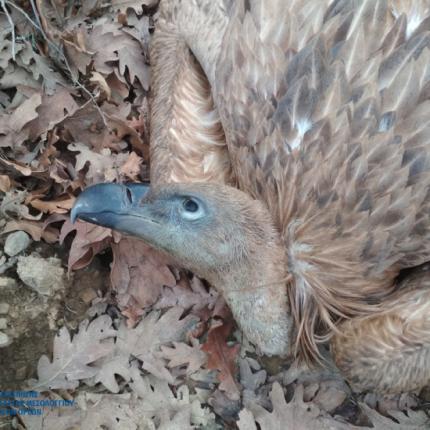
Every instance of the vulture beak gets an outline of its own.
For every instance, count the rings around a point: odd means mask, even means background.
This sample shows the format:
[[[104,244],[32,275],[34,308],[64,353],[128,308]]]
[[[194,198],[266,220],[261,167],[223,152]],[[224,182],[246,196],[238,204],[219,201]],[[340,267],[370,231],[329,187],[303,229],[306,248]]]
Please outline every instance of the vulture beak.
[[[136,183],[123,184],[111,183],[104,183],[91,186],[84,190],[77,198],[71,212],[71,220],[74,224],[77,218],[95,224],[117,230],[127,233],[134,234],[133,225],[144,217],[142,210],[142,200],[149,190],[149,186],[144,184]]]

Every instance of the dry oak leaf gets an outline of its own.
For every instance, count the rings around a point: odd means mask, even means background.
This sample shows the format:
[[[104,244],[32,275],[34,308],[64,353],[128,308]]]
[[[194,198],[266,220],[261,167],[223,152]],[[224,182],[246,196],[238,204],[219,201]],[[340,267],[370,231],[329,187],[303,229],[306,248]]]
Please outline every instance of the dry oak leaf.
[[[109,18],[103,17],[95,22],[91,32],[87,33],[85,36],[85,45],[87,50],[95,53],[93,59],[95,72],[96,71],[104,75],[108,75],[117,67],[112,65],[113,62],[119,61],[118,52],[125,48],[127,39],[131,37],[121,30],[121,24],[111,21]]]
[[[181,412],[188,411],[189,422],[198,428],[205,426],[204,428],[215,428],[215,416],[208,408],[202,407],[200,401],[191,397],[187,386],[183,385],[176,388],[174,394],[166,381],[161,380],[151,376],[142,377],[138,369],[134,368],[131,370],[133,382],[129,385],[133,390],[141,399],[151,417],[154,417],[156,422],[160,425],[159,429],[163,428],[175,430],[179,430],[190,428],[188,427],[164,427],[165,423],[169,423],[172,416]]]
[[[0,158],[0,164],[4,164],[8,168],[13,171],[13,174],[16,174],[26,176],[32,176],[33,172],[31,168],[16,162]],[[34,172],[37,173],[41,173],[39,172]]]
[[[186,407],[164,420],[160,423],[154,415],[152,404],[138,399],[137,396],[129,393],[116,395],[108,394],[102,394],[84,393],[79,396],[77,400],[78,404],[82,405],[82,419],[80,423],[81,428],[85,430],[101,429],[114,430],[138,430],[142,429],[173,430],[192,430],[190,423],[190,406]]]
[[[5,225],[3,230],[3,234],[19,230],[24,231],[30,235],[34,241],[38,241],[43,240],[48,243],[54,243],[58,241],[59,235],[59,231],[52,227],[46,227],[42,221],[20,220],[22,221],[12,220]]]
[[[121,307],[134,307],[143,308],[153,304],[157,300],[161,293],[163,286],[172,286],[176,285],[176,281],[171,271],[167,266],[167,259],[160,253],[147,245],[141,240],[129,238],[123,238],[117,243],[112,243],[113,259],[111,278],[112,285],[118,294],[117,298],[118,302]]]
[[[87,38],[86,45],[89,50],[96,53],[94,57],[94,67],[96,71],[106,76],[116,69],[112,66],[112,62],[119,61],[119,72],[123,77],[125,74],[125,68],[128,68],[130,79],[132,85],[136,76],[144,89],[148,91],[150,78],[149,67],[146,63],[141,44],[136,39],[126,32],[121,30],[121,24],[117,23],[111,22],[105,18],[101,18],[97,22],[92,31]]]
[[[233,325],[232,320],[228,320],[221,325],[217,324],[211,327],[208,333],[207,340],[202,347],[202,351],[206,352],[208,356],[207,368],[213,370],[219,370],[218,379],[220,382],[219,389],[225,392],[227,396],[233,400],[238,400],[240,396],[239,389],[235,379],[237,368],[236,362],[241,345],[227,346],[227,339],[232,329]]]
[[[239,420],[237,423],[239,430],[271,430],[345,430],[358,428],[337,421],[325,414],[313,403],[307,403],[303,401],[303,386],[298,386],[295,392],[293,399],[288,403],[286,402],[282,388],[279,383],[275,382],[272,387],[270,395],[273,409],[271,413],[257,404],[249,405],[249,408],[242,410],[239,414]],[[259,426],[258,428],[256,422]]]
[[[173,347],[161,346],[161,352],[157,355],[160,357],[169,360],[167,366],[170,368],[186,365],[186,375],[189,376],[201,368],[207,361],[207,357],[206,353],[202,351],[200,346],[197,340],[194,340],[194,344],[191,346],[182,342],[173,342]]]
[[[36,93],[19,105],[10,115],[6,114],[0,114],[0,147],[13,147],[20,146],[29,137],[30,131],[27,129],[23,127],[38,116],[36,108],[40,106],[42,102],[41,94]]]
[[[42,81],[43,92],[49,95],[54,93],[57,88],[57,86],[68,87],[68,83],[58,70],[58,68],[54,67],[51,60],[35,52],[31,44],[27,43],[21,52],[16,61],[19,66],[32,74],[33,78],[39,82]]]
[[[125,163],[121,166],[120,171],[121,174],[129,179],[133,181],[137,181],[138,180],[138,176],[140,173],[140,168],[143,161],[142,157],[139,157],[135,152],[131,152],[128,157],[128,158]]]
[[[176,307],[170,309],[161,316],[161,312],[153,310],[147,315],[142,320],[134,329],[127,328],[125,324],[121,325],[118,332],[116,345],[119,350],[132,355],[142,361],[142,368],[157,377],[172,384],[176,381],[167,368],[166,360],[159,357],[159,353],[161,346],[169,344],[173,342],[181,342],[185,340],[188,332],[192,331],[195,326],[199,321],[195,316],[188,315],[181,319],[184,309]]]
[[[127,153],[114,154],[107,148],[102,149],[100,153],[95,152],[82,143],[72,143],[67,146],[68,150],[80,152],[76,157],[76,164],[75,169],[80,172],[86,165],[88,161],[89,165],[88,171],[85,178],[89,178],[89,182],[95,183],[102,182],[111,182],[117,179],[120,167],[126,162],[128,155]]]
[[[153,311],[146,315],[134,329],[129,329],[123,320],[118,330],[115,346],[110,353],[96,363],[100,370],[94,378],[94,383],[101,383],[111,392],[118,393],[120,389],[115,376],[120,375],[125,382],[130,381],[132,368],[131,356],[137,358],[143,362],[142,368],[174,385],[175,379],[167,368],[167,361],[159,355],[162,347],[185,340],[187,334],[198,321],[195,317],[190,316],[180,319],[184,309],[178,308],[172,308],[163,315],[157,311]],[[91,384],[91,380],[86,382]]]
[[[191,281],[185,278],[181,278],[175,286],[163,288],[160,298],[155,305],[155,307],[160,309],[173,306],[180,306],[186,309],[193,308],[193,313],[206,307],[210,309],[213,309],[218,299],[219,294],[212,287],[208,292],[202,281],[197,277],[195,275]]]
[[[37,198],[33,199],[28,202],[31,206],[40,211],[40,212],[54,214],[52,213],[63,214],[68,213],[74,204],[75,199],[74,195],[70,197],[68,197],[56,200],[46,201]]]
[[[107,99],[110,100],[111,98],[111,91],[109,86],[107,83],[105,78],[100,73],[96,72],[92,72],[90,79],[91,83],[92,82],[102,90],[105,94]]]
[[[101,394],[86,392],[82,392],[74,399],[75,403],[72,406],[44,409],[43,414],[39,415],[22,414],[20,416],[27,429],[36,430],[102,430],[186,430],[194,428],[190,424],[190,415],[191,409],[190,405],[185,405],[176,412],[172,413],[172,418],[168,417],[161,424],[159,419],[155,414],[151,403],[141,400],[133,393],[115,394]],[[42,396],[36,400],[46,400]]]
[[[68,271],[75,270],[85,267],[91,262],[95,255],[106,249],[110,245],[112,238],[111,230],[103,227],[80,221],[79,220],[73,224],[67,219],[62,226],[59,239],[60,244],[62,244],[66,236],[73,231],[76,231],[76,235],[71,245],[68,261]]]
[[[380,414],[375,410],[371,409],[368,405],[360,402],[360,406],[364,411],[373,424],[373,428],[380,430],[424,430],[430,428],[430,419],[424,411],[417,411],[409,410],[405,413],[401,411],[389,411],[389,413],[398,423],[395,422],[391,419]]]
[[[85,30],[81,27],[77,28],[74,28],[71,33],[63,33],[62,40],[64,48],[73,77],[76,81],[79,77],[79,72],[85,76],[87,72],[87,68],[90,64],[94,54],[86,50],[85,43]]]
[[[67,89],[63,88],[59,88],[56,92],[51,95],[43,94],[40,106],[38,106],[36,110],[38,117],[32,120],[26,127],[29,132],[29,138],[34,140],[40,137],[45,140],[47,136],[47,132],[52,129],[63,120],[77,111],[79,107]]]
[[[113,338],[118,332],[111,328],[112,322],[111,318],[107,315],[102,315],[94,320],[89,324],[87,319],[80,324],[78,333],[72,339],[66,327],[62,327],[57,335],[54,339],[53,352],[53,358],[52,363],[45,354],[39,360],[37,368],[38,380],[29,380],[29,384],[32,389],[39,391],[45,391],[53,389],[75,389],[79,384],[79,380],[92,377],[98,373],[99,368],[94,366],[89,365],[110,353],[114,347]]]

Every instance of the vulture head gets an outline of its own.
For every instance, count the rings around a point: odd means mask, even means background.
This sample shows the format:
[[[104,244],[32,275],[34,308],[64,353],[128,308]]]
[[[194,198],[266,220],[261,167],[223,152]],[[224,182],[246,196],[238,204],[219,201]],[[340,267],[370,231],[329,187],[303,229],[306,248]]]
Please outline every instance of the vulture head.
[[[269,211],[261,202],[232,187],[210,183],[164,184],[155,188],[142,184],[100,184],[89,187],[80,194],[72,210],[71,217],[73,222],[77,218],[116,230],[124,234],[139,238],[156,248],[168,254],[178,266],[183,267],[206,279],[223,294],[237,321],[248,338],[256,344],[263,353],[285,355],[289,352],[291,326],[287,296],[285,248],[282,244],[279,233],[273,225]],[[273,310],[268,314],[267,309]]]

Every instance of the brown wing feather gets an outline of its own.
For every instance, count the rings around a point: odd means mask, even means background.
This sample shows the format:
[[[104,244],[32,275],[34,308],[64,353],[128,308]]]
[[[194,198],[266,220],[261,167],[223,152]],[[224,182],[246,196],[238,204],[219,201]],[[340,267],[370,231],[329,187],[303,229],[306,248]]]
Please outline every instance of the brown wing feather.
[[[168,19],[185,40],[205,72],[223,125],[232,169],[239,188],[266,203],[282,233],[288,250],[289,268],[295,278],[290,290],[293,311],[298,323],[298,347],[306,358],[316,352],[316,332],[323,337],[336,331],[337,320],[379,311],[384,298],[392,293],[394,279],[401,268],[414,266],[430,260],[430,32],[429,6],[426,0],[413,2],[388,0],[338,1],[230,0],[181,2],[176,6],[171,0],[164,2],[169,13]]]
[[[266,202],[282,232],[289,251],[289,265],[295,281],[291,297],[299,328],[298,342],[302,351],[316,350],[314,332],[327,333],[319,327],[321,323],[333,333],[337,318],[346,318],[378,311],[381,300],[392,292],[394,279],[400,269],[430,261],[430,104],[429,9],[419,2],[416,8],[409,9],[387,1],[337,2],[273,2],[260,2],[271,12],[270,19],[262,19],[261,8],[250,2],[238,7],[225,36],[226,48],[219,61],[214,88],[226,134],[233,167],[240,187]],[[273,35],[264,26],[269,21],[274,28],[284,28]]]
[[[427,266],[412,270],[400,284],[397,292],[385,301],[383,311],[379,314],[362,318],[357,318],[341,323],[338,328],[340,333],[334,336],[331,343],[333,355],[338,366],[357,390],[368,390],[386,393],[394,393],[411,391],[423,386],[430,381],[430,267]]]
[[[152,42],[151,58],[153,75],[152,86],[151,122],[153,126],[151,133],[151,183],[156,184],[174,182],[207,182],[232,183],[231,167],[224,134],[218,113],[215,108],[209,84],[205,74],[189,48],[178,27],[171,22],[170,9],[161,7],[160,16]]]

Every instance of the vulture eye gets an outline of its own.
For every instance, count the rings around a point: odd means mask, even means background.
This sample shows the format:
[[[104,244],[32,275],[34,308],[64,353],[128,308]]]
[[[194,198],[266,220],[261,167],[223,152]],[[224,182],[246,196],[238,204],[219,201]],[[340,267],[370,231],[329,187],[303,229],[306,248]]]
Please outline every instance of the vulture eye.
[[[199,207],[198,203],[194,200],[190,198],[186,198],[183,202],[183,206],[186,211],[192,213],[196,213],[199,209]]]
[[[205,212],[204,207],[199,200],[189,197],[183,198],[180,213],[182,218],[189,221],[194,221],[199,219],[205,216]]]

